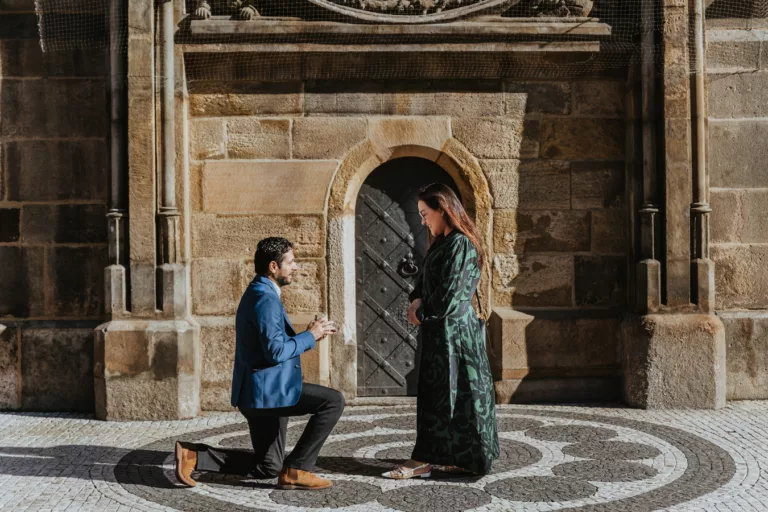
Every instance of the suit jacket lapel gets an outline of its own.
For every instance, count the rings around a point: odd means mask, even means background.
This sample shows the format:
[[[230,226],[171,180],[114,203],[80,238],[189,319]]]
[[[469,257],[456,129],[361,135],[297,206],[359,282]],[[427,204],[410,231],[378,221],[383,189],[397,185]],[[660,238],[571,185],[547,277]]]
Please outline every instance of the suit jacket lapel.
[[[275,291],[274,286],[269,280],[270,279],[262,276],[256,276],[253,280],[259,283],[268,290],[268,292],[276,295],[280,298],[279,294]],[[290,336],[294,336],[297,334],[290,320],[283,305],[283,314],[286,326],[290,332],[289,333]],[[282,300],[281,305],[282,307]]]

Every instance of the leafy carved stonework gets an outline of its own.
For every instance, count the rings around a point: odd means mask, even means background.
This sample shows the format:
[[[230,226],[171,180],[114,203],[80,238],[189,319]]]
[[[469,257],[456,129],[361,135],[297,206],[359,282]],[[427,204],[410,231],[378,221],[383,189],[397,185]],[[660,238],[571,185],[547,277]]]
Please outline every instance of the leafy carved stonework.
[[[534,16],[545,17],[585,17],[589,16],[594,4],[593,0],[531,0],[531,11]]]
[[[233,19],[246,20],[250,20],[259,17],[259,13],[253,4],[253,0],[197,0],[194,15],[196,19],[210,19],[213,14],[218,14],[222,11],[229,11]]]

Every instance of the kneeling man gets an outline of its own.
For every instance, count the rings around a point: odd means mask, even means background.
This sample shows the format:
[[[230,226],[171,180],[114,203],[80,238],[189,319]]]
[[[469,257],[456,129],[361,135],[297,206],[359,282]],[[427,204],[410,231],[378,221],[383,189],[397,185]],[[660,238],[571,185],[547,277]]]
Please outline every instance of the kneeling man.
[[[336,325],[326,320],[314,320],[305,332],[297,334],[291,324],[281,301],[281,288],[291,283],[296,268],[292,245],[287,239],[274,237],[259,241],[255,255],[256,276],[245,291],[239,305],[236,317],[236,343],[231,402],[247,420],[254,452],[224,449],[200,444],[176,442],[176,475],[181,482],[190,486],[197,485],[191,476],[193,471],[205,471],[262,478],[278,478],[278,489],[324,489],[332,486],[332,482],[312,474],[319,452],[343,412],[344,400],[342,393],[326,387],[302,382],[300,355],[314,348],[317,341],[336,332]],[[312,415],[304,431],[291,453],[286,457],[284,451],[288,417]]]

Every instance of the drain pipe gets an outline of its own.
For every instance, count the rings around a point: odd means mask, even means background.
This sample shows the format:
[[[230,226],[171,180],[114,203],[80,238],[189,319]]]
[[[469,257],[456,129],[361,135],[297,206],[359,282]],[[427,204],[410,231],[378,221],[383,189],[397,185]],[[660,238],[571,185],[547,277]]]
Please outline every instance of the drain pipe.
[[[705,28],[705,0],[693,0],[694,57],[695,61],[694,78],[695,99],[693,116],[695,121],[696,141],[696,173],[694,201],[691,206],[693,229],[692,273],[695,278],[695,286],[693,292],[694,302],[698,304],[702,312],[711,313],[714,309],[714,265],[710,258],[710,214],[712,210],[709,204],[709,178],[707,170],[707,144],[708,132],[707,128]]]

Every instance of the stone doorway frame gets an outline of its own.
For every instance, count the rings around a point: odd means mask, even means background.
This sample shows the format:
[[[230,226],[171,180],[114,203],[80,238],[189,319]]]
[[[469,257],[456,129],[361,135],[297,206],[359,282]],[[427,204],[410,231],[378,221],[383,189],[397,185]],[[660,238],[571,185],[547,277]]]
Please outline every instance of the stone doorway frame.
[[[450,136],[437,144],[425,145],[405,140],[397,144],[383,144],[378,140],[369,138],[355,146],[342,161],[332,180],[327,205],[327,230],[328,314],[341,325],[348,326],[342,336],[335,336],[320,359],[328,363],[320,366],[327,368],[327,382],[332,388],[342,391],[348,399],[356,397],[357,389],[356,296],[355,233],[355,213],[358,194],[367,177],[383,163],[402,157],[418,157],[436,163],[453,179],[461,194],[468,212],[476,221],[488,262],[484,267],[480,287],[480,293],[485,311],[490,311],[491,300],[492,222],[492,200],[488,183],[478,161],[465,146]]]

